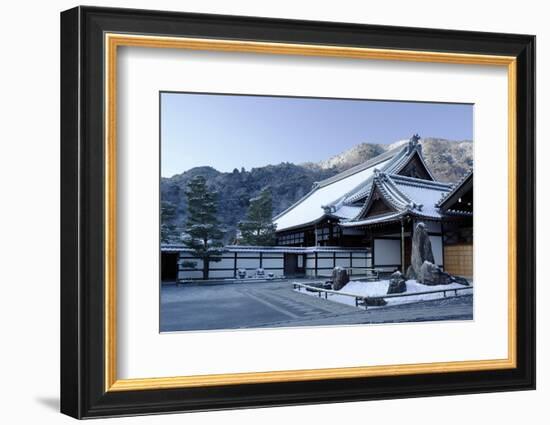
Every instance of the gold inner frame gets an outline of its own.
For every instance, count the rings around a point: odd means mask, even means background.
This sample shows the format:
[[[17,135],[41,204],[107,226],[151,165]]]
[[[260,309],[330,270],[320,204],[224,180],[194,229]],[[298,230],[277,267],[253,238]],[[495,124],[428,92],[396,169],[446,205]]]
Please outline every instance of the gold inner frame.
[[[278,382],[416,374],[421,373],[440,373],[505,369],[515,368],[517,364],[516,351],[516,287],[517,283],[516,266],[517,243],[516,214],[516,88],[517,82],[515,57],[486,55],[383,49],[378,49],[315,45],[152,36],[105,33],[105,40],[105,189],[105,361],[105,391],[123,391]],[[117,360],[116,289],[116,207],[116,162],[117,48],[120,46],[200,50],[331,57],[419,62],[502,66],[507,67],[508,77],[508,358],[502,359],[371,366],[222,374],[122,379],[117,378],[116,364]]]

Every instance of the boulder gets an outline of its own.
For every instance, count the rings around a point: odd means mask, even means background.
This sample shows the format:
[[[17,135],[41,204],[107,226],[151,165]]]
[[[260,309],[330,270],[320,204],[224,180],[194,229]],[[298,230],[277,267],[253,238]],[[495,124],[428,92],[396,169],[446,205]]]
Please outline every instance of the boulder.
[[[339,290],[343,287],[350,281],[349,276],[346,270],[340,267],[336,267],[333,269],[332,276],[332,285],[334,290]]]
[[[445,272],[439,267],[432,263],[428,261],[424,261],[422,265],[419,273],[417,279],[418,282],[427,285],[442,285],[449,284],[454,282],[454,278],[449,274]]]
[[[392,274],[390,279],[390,283],[388,287],[387,294],[405,293],[407,289],[406,282],[406,281],[402,274],[398,271],[396,271],[396,272]]]
[[[384,306],[388,303],[382,298],[365,298],[364,302],[366,306]]]
[[[451,275],[453,282],[466,286],[470,286],[470,284],[468,280],[462,277],[458,276]]]
[[[427,285],[443,285],[453,283],[457,283],[466,286],[470,286],[468,280],[462,277],[452,275],[444,271],[439,267],[427,261],[423,263],[421,268],[421,272],[417,279],[418,282]]]
[[[426,261],[435,264],[431,243],[426,225],[420,222],[415,225],[412,241],[411,258],[411,265],[417,278],[420,276],[422,264]]]

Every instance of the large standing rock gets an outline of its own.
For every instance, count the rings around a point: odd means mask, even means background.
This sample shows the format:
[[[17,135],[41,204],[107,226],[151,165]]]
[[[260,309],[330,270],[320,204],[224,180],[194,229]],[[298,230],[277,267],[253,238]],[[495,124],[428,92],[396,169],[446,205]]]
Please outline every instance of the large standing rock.
[[[407,268],[406,274],[405,276],[407,280],[416,280],[417,278],[416,272],[415,271],[412,265],[408,265],[410,266]]]
[[[390,279],[390,283],[388,287],[387,294],[403,293],[407,291],[406,281],[402,274],[398,271],[397,271],[392,274]]]
[[[340,267],[336,267],[333,269],[332,276],[332,285],[334,290],[339,290],[344,286],[350,281],[349,276],[346,270]]]
[[[415,225],[412,241],[411,260],[411,265],[418,280],[421,272],[421,268],[424,262],[427,261],[431,263],[435,263],[431,243],[425,223],[420,222]]]

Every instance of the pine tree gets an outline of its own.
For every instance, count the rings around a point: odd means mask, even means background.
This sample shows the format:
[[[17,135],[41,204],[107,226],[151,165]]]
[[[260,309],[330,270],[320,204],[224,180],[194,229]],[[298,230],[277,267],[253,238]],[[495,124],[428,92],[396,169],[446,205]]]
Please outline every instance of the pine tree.
[[[176,208],[174,204],[168,201],[161,201],[161,228],[160,226],[161,241],[163,243],[167,243],[172,242],[176,238],[175,235],[176,225],[173,223],[176,218]]]
[[[265,189],[256,197],[251,199],[248,208],[246,219],[237,225],[241,233],[241,243],[245,245],[266,246],[275,245],[276,241],[275,231],[277,226],[272,222],[272,197],[269,189]]]
[[[221,261],[223,232],[217,217],[217,193],[209,190],[206,184],[206,179],[202,176],[197,176],[190,180],[187,186],[186,192],[188,208],[187,219],[184,231],[183,244],[191,250],[194,257],[202,260],[203,264],[203,279],[208,279],[209,275],[209,264],[212,262],[217,262]]]

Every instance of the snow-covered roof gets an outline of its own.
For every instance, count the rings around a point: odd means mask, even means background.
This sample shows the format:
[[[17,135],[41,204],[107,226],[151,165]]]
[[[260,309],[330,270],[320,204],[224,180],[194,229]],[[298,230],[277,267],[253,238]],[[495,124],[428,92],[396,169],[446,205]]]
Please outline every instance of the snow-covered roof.
[[[441,218],[436,204],[451,188],[450,184],[436,182],[424,160],[419,135],[414,135],[408,142],[372,159],[323,181],[316,183],[309,193],[289,208],[273,218],[278,232],[311,225],[329,217],[338,218],[343,226],[352,226],[351,222],[359,220],[367,205],[369,197],[373,190],[374,181],[378,181],[377,187],[387,194],[387,200],[396,210],[401,212],[406,210],[416,215],[428,218]],[[397,175],[414,159],[415,156],[425,168],[428,180]]]
[[[418,155],[422,163],[421,147],[417,140],[413,137],[409,143],[399,146],[345,171],[315,184],[310,192],[286,210],[274,217],[274,222],[277,226],[277,231],[281,231],[313,224],[321,220],[327,215],[342,218],[351,218],[353,212],[358,211],[349,208],[355,202],[368,194],[375,170],[396,173],[400,171],[414,155]]]
[[[467,173],[453,186],[451,190],[440,199],[437,203],[437,207],[443,209],[447,209],[449,201],[453,197],[460,192],[470,190],[473,184],[473,169],[472,169]]]
[[[339,224],[344,227],[351,227],[398,220],[405,215],[412,215],[423,218],[432,219],[438,219],[442,216],[437,205],[438,201],[452,189],[451,184],[380,172],[376,172],[372,182],[369,195],[357,216],[345,222]],[[381,195],[387,204],[391,206],[392,212],[369,217],[365,217],[372,203],[375,190]]]
[[[414,206],[412,210],[413,213],[427,217],[441,218],[441,215],[437,206],[437,201],[451,189],[452,185],[447,183],[423,180],[415,178],[397,175],[390,175],[389,179],[395,186],[399,192],[412,202]]]
[[[436,181],[425,161],[422,152],[421,144],[413,137],[409,143],[409,144],[402,146],[390,162],[387,163],[385,167],[379,169],[379,170],[388,174],[398,174],[407,164],[411,160],[413,156],[417,156],[425,168],[432,181]],[[341,203],[349,205],[365,199],[370,192],[372,185],[372,179],[369,179],[351,191],[343,198]]]
[[[406,215],[406,211],[399,211],[395,212],[389,213],[375,216],[364,219],[360,219],[355,221],[351,221],[339,223],[341,227],[355,227],[374,224],[379,223],[383,223],[397,221],[402,217]]]
[[[344,172],[322,181],[316,184],[309,193],[289,208],[278,215],[273,220],[277,227],[277,231],[287,230],[293,228],[312,224],[322,219],[325,215],[325,210],[323,207],[337,201],[341,198],[349,191],[372,176],[376,166],[383,167],[393,157],[384,154],[377,157],[372,160]]]
[[[360,206],[341,205],[338,209],[330,213],[330,215],[336,217],[340,219],[351,219],[355,217],[359,214],[361,210]]]

